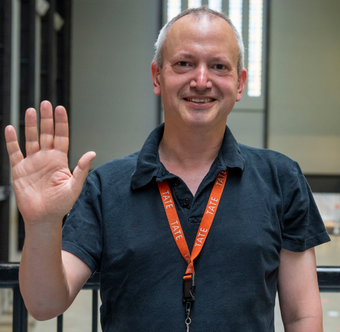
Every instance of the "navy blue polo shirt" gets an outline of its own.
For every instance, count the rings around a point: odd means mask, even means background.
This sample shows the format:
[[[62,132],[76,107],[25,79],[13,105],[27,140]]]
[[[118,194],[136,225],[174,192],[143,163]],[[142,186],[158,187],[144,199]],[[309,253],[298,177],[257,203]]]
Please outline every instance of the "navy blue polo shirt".
[[[281,247],[298,253],[330,240],[308,186],[297,163],[279,153],[263,149],[257,149],[238,144],[227,127],[220,152],[194,196],[180,178],[168,172],[159,160],[158,146],[163,134],[163,125],[151,133],[140,152],[102,165],[89,174],[81,194],[68,216],[63,231],[63,249],[76,255],[88,265],[92,272],[101,271],[101,324],[104,332],[159,331],[168,332],[185,331],[185,310],[182,301],[182,279],[186,269],[186,264],[178,249],[171,233],[156,181],[167,180],[171,189],[184,234],[191,249],[215,179],[219,171],[229,168],[229,173],[217,212],[205,244],[195,263],[196,281],[196,300],[193,305],[190,332],[222,331],[227,332],[274,332],[274,309],[280,252]]]

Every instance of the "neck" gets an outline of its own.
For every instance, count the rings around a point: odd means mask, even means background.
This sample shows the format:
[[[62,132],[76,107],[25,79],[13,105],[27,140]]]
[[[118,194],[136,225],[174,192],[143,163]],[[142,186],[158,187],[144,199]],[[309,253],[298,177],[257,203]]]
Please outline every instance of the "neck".
[[[188,130],[184,132],[175,132],[172,130],[170,134],[165,125],[162,141],[161,139],[159,148],[161,161],[163,160],[180,165],[184,167],[188,164],[191,168],[191,165],[198,162],[197,166],[203,163],[210,162],[212,163],[217,156],[223,140],[224,132],[210,134],[207,132],[197,132],[193,133]]]
[[[165,124],[163,137],[159,146],[159,154],[160,160],[167,169],[170,172],[178,176],[183,180],[194,195],[196,192],[200,183],[208,172],[213,162],[218,154],[223,140],[225,128],[219,132],[215,130],[213,133],[206,130],[198,130],[190,131],[190,129],[183,131],[169,130]]]

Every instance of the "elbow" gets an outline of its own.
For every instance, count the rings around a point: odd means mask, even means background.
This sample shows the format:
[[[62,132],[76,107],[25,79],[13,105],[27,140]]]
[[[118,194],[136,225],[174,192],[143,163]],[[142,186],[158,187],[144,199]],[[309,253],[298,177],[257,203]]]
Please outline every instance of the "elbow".
[[[34,305],[25,303],[27,310],[29,313],[35,320],[40,321],[44,321],[52,319],[57,317],[65,312],[67,308],[64,311],[63,309],[51,306],[51,307],[41,304],[36,304]]]
[[[293,321],[286,323],[284,321],[285,331],[289,332],[290,331],[302,331],[319,332],[323,332],[323,330],[322,317],[310,316],[308,317],[302,317]]]
[[[53,315],[49,313],[39,311],[29,310],[28,311],[33,318],[38,321],[44,321],[52,319],[56,317],[56,315]]]

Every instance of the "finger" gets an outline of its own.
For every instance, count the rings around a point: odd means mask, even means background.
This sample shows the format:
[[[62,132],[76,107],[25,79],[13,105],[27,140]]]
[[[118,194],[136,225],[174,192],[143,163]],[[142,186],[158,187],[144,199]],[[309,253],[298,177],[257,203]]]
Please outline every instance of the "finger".
[[[95,152],[91,151],[92,152],[88,152],[82,156],[78,162],[78,164],[74,170],[73,173],[73,177],[75,181],[73,185],[74,185],[74,191],[80,194],[81,190],[88,173],[90,169],[91,163],[95,157],[96,156]]]
[[[53,111],[51,103],[47,101],[43,101],[41,104],[40,111],[41,116],[40,137],[40,145],[41,149],[52,149],[54,146],[54,132],[53,115]]]
[[[65,153],[69,152],[68,151],[69,143],[69,131],[67,114],[65,108],[61,106],[58,106],[55,111],[55,132],[54,145],[55,149],[57,149]]]
[[[26,149],[26,156],[30,155],[39,151],[38,131],[37,124],[37,115],[35,109],[31,108],[26,111],[25,116],[25,127]]]
[[[16,132],[13,126],[7,126],[5,129],[5,133],[6,145],[11,165],[13,167],[18,164],[18,163],[24,159],[22,152],[21,152],[17,138]]]

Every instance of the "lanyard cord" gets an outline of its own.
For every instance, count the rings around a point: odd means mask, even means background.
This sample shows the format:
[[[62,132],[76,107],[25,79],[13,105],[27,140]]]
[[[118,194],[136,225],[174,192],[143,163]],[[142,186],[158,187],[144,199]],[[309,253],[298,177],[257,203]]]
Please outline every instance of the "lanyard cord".
[[[191,255],[178,217],[178,216],[172,195],[167,181],[158,182],[158,186],[171,231],[180,252],[188,265],[183,280],[183,302],[187,303],[195,300],[194,292],[195,286],[195,273],[193,264],[194,260],[200,253],[205,242],[212,224],[227,179],[228,169],[225,171],[221,171],[217,176],[206,208],[198,230]]]

